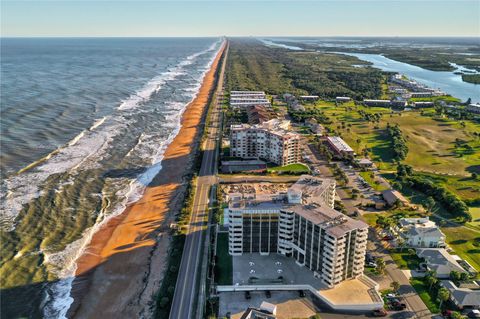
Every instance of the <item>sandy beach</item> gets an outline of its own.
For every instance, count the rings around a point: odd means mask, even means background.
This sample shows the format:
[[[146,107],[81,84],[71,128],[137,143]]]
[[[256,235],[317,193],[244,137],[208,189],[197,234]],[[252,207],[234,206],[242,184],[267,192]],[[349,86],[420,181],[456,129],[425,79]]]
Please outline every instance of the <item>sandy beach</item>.
[[[162,165],[162,169],[145,191],[141,199],[128,207],[123,213],[112,219],[94,235],[85,253],[77,261],[78,268],[72,290],[74,301],[68,313],[68,317],[83,318],[137,318],[141,316],[149,317],[153,305],[152,298],[159,288],[167,257],[169,242],[169,226],[183,202],[183,192],[188,182],[184,177],[191,170],[193,149],[198,146],[200,124],[204,117],[208,100],[215,83],[215,76],[224,45],[216,57],[211,68],[207,73],[197,96],[187,107],[182,118],[182,125],[178,134],[166,150]]]

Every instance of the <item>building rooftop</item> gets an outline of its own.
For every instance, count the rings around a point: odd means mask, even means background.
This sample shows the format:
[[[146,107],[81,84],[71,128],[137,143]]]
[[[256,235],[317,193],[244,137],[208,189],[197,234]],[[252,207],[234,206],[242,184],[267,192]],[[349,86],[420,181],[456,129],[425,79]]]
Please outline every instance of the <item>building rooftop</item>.
[[[446,274],[450,274],[451,271],[466,272],[460,265],[454,257],[448,253],[445,249],[441,248],[418,248],[415,253],[420,257],[425,259],[429,268],[436,271],[438,275]]]
[[[386,202],[390,205],[394,204],[397,200],[398,200],[403,203],[408,203],[408,201],[402,194],[395,190],[391,189],[390,189],[382,192],[382,195]]]
[[[331,179],[323,178],[307,175],[302,175],[297,182],[290,187],[288,191],[289,198],[297,196],[301,199],[301,203],[305,204],[316,203],[320,204],[324,202],[322,195],[330,188],[335,187],[335,180]]]
[[[265,95],[265,92],[263,91],[230,91],[230,95],[242,95],[257,94],[261,95],[261,94]]]
[[[430,226],[436,226],[436,224],[432,221],[429,220],[429,217],[421,217],[419,218],[400,218],[398,222],[403,227],[410,225],[421,224],[421,225]]]
[[[300,138],[299,134],[289,131],[288,128],[290,125],[290,121],[284,120],[275,119],[271,119],[260,124],[253,125],[245,124],[237,124],[231,125],[231,131],[240,131],[249,129],[261,131],[266,131],[272,134],[274,134],[285,139],[294,138]]]
[[[463,306],[476,306],[480,305],[480,290],[475,290],[467,288],[460,288],[455,285],[452,281],[446,280],[440,281],[444,287],[449,290],[451,294],[451,298],[455,300],[458,305]]]
[[[415,226],[408,228],[408,229],[406,233],[408,236],[418,236],[439,237],[445,237],[438,227],[420,227]]]
[[[390,103],[390,100],[373,99],[365,99],[362,101],[369,103],[367,102],[384,103]]]
[[[317,205],[287,205],[282,209],[286,211],[291,211],[305,218],[324,229],[330,234],[336,237],[342,236],[352,230],[360,228],[368,228],[368,225],[361,221],[353,219],[329,207]]]
[[[333,145],[341,152],[353,152],[353,150],[341,137],[337,136],[326,136],[327,140]]]
[[[241,319],[275,319],[276,317],[275,315],[268,313],[265,311],[260,309],[249,307],[240,318]]]

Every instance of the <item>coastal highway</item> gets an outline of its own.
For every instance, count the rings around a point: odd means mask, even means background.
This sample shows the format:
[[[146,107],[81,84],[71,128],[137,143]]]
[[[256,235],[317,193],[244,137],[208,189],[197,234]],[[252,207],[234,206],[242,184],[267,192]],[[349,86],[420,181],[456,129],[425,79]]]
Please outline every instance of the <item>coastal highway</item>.
[[[210,200],[210,189],[216,182],[218,155],[217,142],[219,138],[219,128],[221,108],[221,100],[223,96],[223,83],[226,57],[228,52],[228,43],[227,41],[214,97],[215,101],[213,108],[210,111],[208,125],[208,133],[203,145],[203,154],[201,166],[198,176],[193,203],[193,207],[184,247],[169,318],[174,319],[189,319],[194,317],[198,300],[199,292],[198,286],[200,277],[200,266],[203,258],[202,247],[206,233],[208,218],[208,207]]]

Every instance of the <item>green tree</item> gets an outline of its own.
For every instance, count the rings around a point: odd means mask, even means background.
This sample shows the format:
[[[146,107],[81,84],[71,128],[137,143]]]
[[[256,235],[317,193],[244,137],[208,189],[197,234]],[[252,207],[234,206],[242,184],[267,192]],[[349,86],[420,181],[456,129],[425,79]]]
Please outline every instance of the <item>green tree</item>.
[[[399,282],[395,281],[394,281],[392,282],[391,282],[390,286],[394,292],[397,292],[399,290],[400,286]]]
[[[429,290],[431,290],[434,285],[438,282],[438,279],[434,276],[430,274],[426,276],[425,275],[425,280],[426,282],[429,286]]]
[[[429,196],[430,197],[427,197],[423,204],[425,206],[426,210],[431,212],[435,205],[435,201],[433,197]]]
[[[450,295],[450,293],[448,289],[442,287],[442,288],[439,289],[438,292],[437,296],[440,301],[440,305],[439,308],[442,309],[442,307],[443,303],[449,299]]]
[[[460,273],[457,271],[451,271],[449,275],[449,277],[452,281],[456,283],[456,282],[460,281]]]
[[[377,264],[376,270],[379,274],[383,275],[385,272],[386,267],[385,262],[383,258],[378,258],[376,262]]]
[[[462,315],[460,312],[456,311],[455,311],[450,314],[450,318],[455,319],[467,319],[467,316]]]

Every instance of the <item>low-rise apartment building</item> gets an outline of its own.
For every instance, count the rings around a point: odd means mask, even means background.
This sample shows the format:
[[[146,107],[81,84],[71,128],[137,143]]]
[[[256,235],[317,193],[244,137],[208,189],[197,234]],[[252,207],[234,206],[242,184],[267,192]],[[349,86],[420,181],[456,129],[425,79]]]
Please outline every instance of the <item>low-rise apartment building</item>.
[[[357,277],[363,274],[368,228],[366,224],[360,221],[352,219],[333,209],[333,205],[335,190],[335,181],[308,176],[303,177],[288,190],[287,194],[260,195],[247,198],[241,194],[231,195],[229,205],[225,212],[229,230],[229,253],[234,256],[246,253],[259,253],[263,255],[275,253],[294,258],[298,265],[307,267],[328,286],[332,287],[344,280]]]
[[[289,125],[289,121],[280,121],[275,119],[252,126],[247,124],[231,125],[230,146],[230,156],[248,159],[259,158],[272,162],[278,165],[285,165],[300,162],[300,135],[286,130]]]
[[[261,91],[230,91],[230,106],[233,108],[244,108],[252,106],[264,106],[268,107],[272,105],[267,98],[265,92]]]
[[[354,151],[341,137],[337,136],[327,136],[323,138],[329,148],[333,153],[334,158],[344,158],[348,156],[353,156],[355,155]]]

